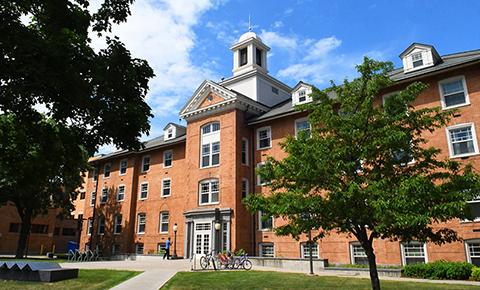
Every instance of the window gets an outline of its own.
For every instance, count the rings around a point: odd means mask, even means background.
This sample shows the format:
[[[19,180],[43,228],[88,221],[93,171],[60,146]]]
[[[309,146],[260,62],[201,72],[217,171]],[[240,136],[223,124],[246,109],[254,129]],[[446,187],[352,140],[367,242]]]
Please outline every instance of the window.
[[[256,63],[258,66],[262,66],[262,50],[258,48],[256,48]]]
[[[413,67],[416,68],[422,66],[423,66],[423,62],[422,53],[420,52],[418,52],[411,55]]]
[[[111,167],[111,163],[108,163],[104,165],[104,178],[108,178],[110,175]]]
[[[137,233],[139,234],[141,234],[145,233],[146,223],[146,214],[144,213],[141,213],[139,214],[138,215]]]
[[[463,157],[472,155],[478,153],[478,148],[475,130],[473,123],[466,124],[462,124],[453,126],[447,128],[447,132],[449,145],[450,157]]]
[[[135,253],[138,254],[143,254],[144,252],[144,244],[142,243],[137,243],[135,246]]]
[[[442,107],[445,109],[452,108],[460,106],[469,104],[469,99],[466,87],[465,77],[461,76],[447,79],[439,82],[439,86],[441,98]]]
[[[171,179],[169,178],[164,178],[162,181],[162,192],[161,196],[163,197],[170,196],[171,194]]]
[[[173,128],[169,128],[167,131],[167,139],[172,139],[173,137]]]
[[[87,234],[90,235],[93,233],[93,219],[89,218],[91,219],[88,219],[88,221]]]
[[[117,201],[123,201],[125,196],[125,186],[123,185],[119,185],[117,195]]]
[[[102,204],[107,202],[108,196],[108,189],[109,188],[106,187],[102,188],[100,203]]]
[[[166,243],[158,243],[157,246],[157,254],[164,254],[166,249]]]
[[[95,167],[92,174],[93,176],[93,180],[96,181],[98,180],[98,169],[96,168]]]
[[[20,231],[20,223],[10,223],[9,230],[10,233],[19,233]]]
[[[239,51],[239,65],[242,66],[247,64],[247,48],[244,48]]]
[[[265,212],[259,211],[259,215],[258,213],[259,219],[259,230],[266,231],[268,231],[272,229],[273,227],[273,216],[267,216]]]
[[[47,234],[48,232],[48,225],[40,224],[32,224],[31,227],[31,233],[36,234]]]
[[[249,183],[248,179],[244,178],[243,177],[241,187],[241,191],[242,199],[246,197],[248,195],[249,191]]]
[[[248,139],[244,138],[242,138],[241,149],[241,163],[244,165],[248,165]]]
[[[468,202],[468,204],[470,208],[470,212],[472,216],[472,220],[470,220],[476,222],[480,221],[480,196],[475,197],[473,200]],[[468,220],[467,220],[464,222],[468,222]]]
[[[169,227],[169,213],[167,212],[161,212],[160,215],[160,225],[159,232],[162,233],[168,233]]]
[[[262,178],[260,174],[257,174],[257,186],[263,186],[268,184],[269,182],[269,180],[263,179]],[[265,162],[259,162],[261,163],[257,163],[257,170],[264,166],[265,166]]]
[[[352,264],[368,264],[368,259],[366,254],[363,248],[360,243],[356,242],[354,243],[350,243],[350,248],[351,254]]]
[[[98,220],[98,234],[103,235],[105,232],[105,218],[102,216],[100,216]]]
[[[300,134],[305,134],[305,136],[310,137],[311,133],[311,128],[308,118],[303,118],[295,121],[295,136],[298,138]],[[306,133],[301,133],[301,132],[305,132]]]
[[[94,191],[92,192],[91,193],[90,202],[90,206],[94,206],[95,205],[96,197],[96,192]]]
[[[265,127],[257,129],[257,150],[259,150],[269,148],[271,147],[271,128],[269,127]]]
[[[173,156],[173,152],[172,150],[168,150],[163,152],[163,167],[166,168],[170,167],[172,166]]]
[[[466,247],[467,259],[468,262],[473,264],[478,267],[479,265],[480,267],[480,240],[471,240],[465,242]]]
[[[303,242],[305,243],[301,243],[301,257],[304,258],[310,258],[310,254],[309,243],[307,242]],[[319,258],[319,252],[318,245],[319,244],[312,242],[312,258],[317,259]]]
[[[120,214],[116,214],[114,220],[114,234],[120,234],[122,231],[122,215]]]
[[[142,159],[142,172],[148,172],[150,167],[150,156],[144,156]]]
[[[114,255],[120,253],[120,245],[118,244],[113,244],[112,249],[112,255]]]
[[[219,181],[216,179],[211,179],[213,180],[208,180],[200,182],[200,192],[199,203],[200,205],[218,203],[219,201]]]
[[[298,103],[301,103],[306,102],[307,98],[306,90],[302,89],[303,90],[298,91]]]
[[[119,174],[121,175],[125,175],[127,171],[128,161],[128,159],[124,159],[120,161],[119,170]]]
[[[277,96],[279,92],[278,88],[274,87],[271,87],[272,93],[277,94]]]
[[[80,194],[80,200],[84,200],[86,196],[86,195],[85,191],[81,191]]]
[[[217,121],[216,123],[211,123],[203,126],[201,130],[201,167],[207,167],[212,166],[219,165],[220,151],[220,125]]]
[[[148,195],[148,183],[146,182],[142,183],[141,182],[140,189],[140,199],[142,200],[147,199]]]
[[[401,250],[403,266],[404,265],[420,263],[425,263],[427,262],[426,251],[426,244],[415,241],[410,241],[412,242],[405,243],[401,243]]]
[[[76,229],[74,228],[63,228],[62,231],[62,235],[65,236],[76,236]]]
[[[259,245],[259,252],[261,257],[274,257],[274,244],[272,243],[262,243],[260,244]]]

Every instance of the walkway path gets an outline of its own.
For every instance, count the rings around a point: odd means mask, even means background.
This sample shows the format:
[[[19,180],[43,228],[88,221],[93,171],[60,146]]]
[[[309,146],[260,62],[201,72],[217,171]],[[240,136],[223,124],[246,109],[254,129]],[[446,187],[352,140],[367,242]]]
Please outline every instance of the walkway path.
[[[112,288],[112,290],[157,290],[161,287],[172,277],[179,271],[186,271],[190,270],[189,260],[164,260],[160,259],[155,259],[131,261],[111,261],[91,262],[69,263],[62,263],[61,266],[65,268],[94,269],[111,269],[118,270],[141,271],[144,272]]]

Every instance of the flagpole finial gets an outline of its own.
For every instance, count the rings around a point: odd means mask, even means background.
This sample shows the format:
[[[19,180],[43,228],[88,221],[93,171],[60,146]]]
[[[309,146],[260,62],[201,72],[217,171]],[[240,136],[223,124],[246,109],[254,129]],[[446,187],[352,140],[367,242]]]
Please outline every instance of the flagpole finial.
[[[248,27],[248,31],[251,32],[252,31],[251,16],[249,12]]]

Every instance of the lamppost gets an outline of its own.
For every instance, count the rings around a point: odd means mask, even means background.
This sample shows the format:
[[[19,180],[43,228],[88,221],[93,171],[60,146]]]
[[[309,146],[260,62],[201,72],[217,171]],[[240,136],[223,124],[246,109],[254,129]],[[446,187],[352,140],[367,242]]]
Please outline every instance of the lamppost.
[[[178,229],[177,223],[175,223],[173,227],[174,235],[174,253],[173,251],[172,259],[177,259],[176,246],[177,231]]]
[[[220,251],[220,236],[219,232],[221,228],[221,223],[220,225],[219,221],[216,221],[214,226],[216,231],[215,234],[215,247],[216,253],[219,253]]]

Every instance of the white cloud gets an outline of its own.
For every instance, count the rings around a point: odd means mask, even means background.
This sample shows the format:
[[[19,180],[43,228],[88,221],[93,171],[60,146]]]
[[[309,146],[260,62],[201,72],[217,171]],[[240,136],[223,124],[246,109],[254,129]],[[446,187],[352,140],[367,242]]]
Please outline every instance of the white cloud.
[[[333,50],[337,48],[341,45],[342,41],[333,36],[327,38],[323,38],[317,41],[310,47],[309,48],[308,53],[305,58],[305,60],[314,60],[322,58],[326,56]],[[310,44],[309,40],[306,42]]]
[[[275,21],[273,25],[273,28],[280,28],[284,26],[283,22],[279,20],[280,21]]]
[[[295,37],[293,37],[282,35],[280,33],[272,31],[267,31],[262,29],[260,35],[261,38],[264,43],[272,47],[275,47],[283,49],[293,50],[297,48],[297,41]]]

